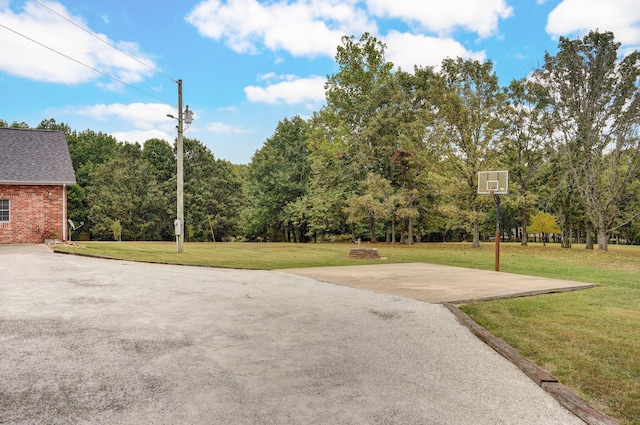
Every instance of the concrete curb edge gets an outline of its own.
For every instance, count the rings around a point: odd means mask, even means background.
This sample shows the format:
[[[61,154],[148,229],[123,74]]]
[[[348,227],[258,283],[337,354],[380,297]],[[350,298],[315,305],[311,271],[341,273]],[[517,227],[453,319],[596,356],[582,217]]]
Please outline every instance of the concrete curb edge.
[[[513,363],[538,385],[546,391],[568,410],[577,416],[589,425],[619,425],[618,422],[594,408],[581,398],[572,393],[567,387],[559,383],[556,378],[546,372],[522,356],[513,348],[478,324],[455,305],[451,303],[443,303],[454,315],[460,323],[467,327],[471,332],[505,358]]]
[[[570,292],[596,288],[594,287],[597,285],[591,284],[581,284],[583,285],[569,287],[546,289],[528,291],[502,295],[491,296],[476,298],[471,298],[445,302],[441,304],[449,303],[453,305],[457,305],[474,302],[481,302],[525,297],[548,294]]]
[[[279,269],[246,268],[242,268],[220,265],[215,266],[203,264],[180,263],[157,261],[150,261],[131,259],[117,258],[84,253],[71,252],[52,250],[52,254],[57,254],[82,257],[116,261],[129,262],[148,264],[152,264],[176,266],[211,268],[219,269],[236,270],[261,271],[279,271]]]

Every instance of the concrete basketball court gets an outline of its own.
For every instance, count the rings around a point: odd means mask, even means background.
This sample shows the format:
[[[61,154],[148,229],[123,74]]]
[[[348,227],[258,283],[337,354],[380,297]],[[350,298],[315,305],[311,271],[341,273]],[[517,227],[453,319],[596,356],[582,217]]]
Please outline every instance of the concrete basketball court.
[[[329,277],[303,277],[304,271],[256,271],[148,264],[53,254],[45,247],[0,247],[0,424],[467,424],[570,425],[583,423],[520,371],[461,325],[446,307],[405,297],[421,292],[416,277],[425,282],[445,279],[445,269],[409,265],[396,269],[363,269],[352,271],[369,282],[380,276],[380,287],[390,287],[397,273],[399,292],[389,294],[326,282]],[[458,288],[448,298],[465,298],[467,293]],[[526,290],[541,290],[530,280]],[[338,277],[350,273],[332,270]],[[430,302],[442,302],[441,296],[432,298]],[[475,273],[477,289],[483,286]],[[492,273],[489,282],[499,275]]]
[[[287,269],[285,272],[333,283],[400,296],[433,303],[458,303],[551,293],[593,288],[593,285],[569,281],[528,276],[491,271],[486,271],[421,263],[401,264],[361,265],[334,267]]]

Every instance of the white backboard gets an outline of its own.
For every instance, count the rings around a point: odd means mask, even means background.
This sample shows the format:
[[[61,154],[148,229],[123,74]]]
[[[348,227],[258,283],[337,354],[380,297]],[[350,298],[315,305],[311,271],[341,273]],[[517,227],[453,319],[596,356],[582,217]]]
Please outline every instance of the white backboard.
[[[478,194],[494,194],[498,195],[503,194],[508,194],[508,170],[502,170],[500,171],[483,171],[478,173]]]

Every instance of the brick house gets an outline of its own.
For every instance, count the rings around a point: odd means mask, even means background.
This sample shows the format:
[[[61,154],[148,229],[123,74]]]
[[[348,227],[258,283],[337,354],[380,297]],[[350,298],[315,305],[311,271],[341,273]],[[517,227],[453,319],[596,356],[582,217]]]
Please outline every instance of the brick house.
[[[43,243],[45,238],[67,239],[67,187],[76,183],[75,176],[66,139],[64,132],[58,131],[6,128],[0,128],[0,244],[25,243]]]

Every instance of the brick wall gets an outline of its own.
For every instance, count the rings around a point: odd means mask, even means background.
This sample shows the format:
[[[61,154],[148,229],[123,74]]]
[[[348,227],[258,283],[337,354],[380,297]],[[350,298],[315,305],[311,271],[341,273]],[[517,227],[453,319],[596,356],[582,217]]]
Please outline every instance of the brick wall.
[[[19,243],[43,243],[45,237],[49,238],[50,232],[56,232],[59,238],[63,240],[63,200],[64,192],[62,186],[18,186],[0,185],[0,199],[10,199],[10,222],[0,222],[0,244]]]

